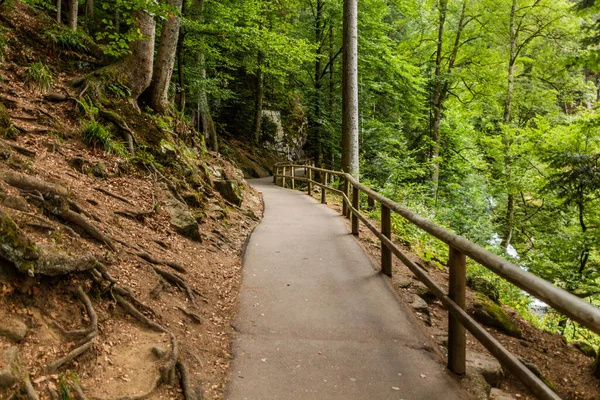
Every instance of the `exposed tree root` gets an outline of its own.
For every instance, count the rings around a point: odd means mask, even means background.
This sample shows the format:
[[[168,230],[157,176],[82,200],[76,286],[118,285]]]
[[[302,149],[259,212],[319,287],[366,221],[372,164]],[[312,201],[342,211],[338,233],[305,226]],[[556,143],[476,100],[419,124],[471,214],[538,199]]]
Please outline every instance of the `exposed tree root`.
[[[122,201],[130,205],[136,205],[128,199],[124,197],[117,194],[111,192],[101,187],[94,187],[94,189],[109,196]]]
[[[40,192],[43,196],[52,195],[66,197],[69,195],[67,189],[59,185],[52,184],[28,175],[11,171],[4,171],[0,176],[8,184],[23,190]]]
[[[177,363],[177,368],[179,372],[180,376],[181,388],[182,386],[184,396],[186,400],[201,400],[201,396],[198,396],[190,380],[190,375],[184,362],[179,359]]]
[[[84,305],[89,318],[90,318],[90,327],[82,330],[63,331],[66,337],[69,339],[84,337],[81,341],[76,344],[76,347],[65,356],[53,362],[47,366],[47,372],[51,374],[56,372],[60,367],[72,361],[90,349],[98,332],[97,320],[97,316],[90,300],[80,285],[77,290],[77,293],[81,301]]]
[[[182,198],[174,184],[161,173],[153,164],[149,164],[154,173],[159,177],[165,182],[172,193],[180,202],[187,205],[186,201]]]
[[[154,271],[163,277],[163,278],[179,287],[180,289],[184,290],[188,298],[194,307],[197,307],[194,294],[192,290],[187,283],[184,278],[174,273],[169,272],[153,266]]]
[[[49,387],[48,390],[48,391],[50,395],[50,399],[53,400],[59,400],[59,397],[57,391]]]
[[[145,393],[140,395],[130,396],[123,396],[115,398],[111,398],[93,397],[92,400],[143,400],[151,396],[158,388],[162,382],[162,377],[158,376],[153,383],[150,389]]]
[[[59,93],[51,93],[44,96],[44,99],[51,102],[61,102],[68,101],[72,99],[71,97],[65,94]]]
[[[119,215],[135,220],[140,221],[144,221],[146,216],[150,215],[155,214],[154,210],[147,211],[141,210],[142,211],[130,210],[117,210],[119,211],[114,211],[115,214]]]
[[[86,212],[82,207],[72,200],[68,199],[68,191],[64,188],[58,185],[51,184],[36,178],[23,174],[12,172],[6,172],[1,175],[5,182],[10,185],[29,192],[28,196],[43,203],[43,207],[52,214],[60,217],[78,226],[95,239],[106,244],[111,250],[116,252],[116,248],[110,239],[103,233],[91,222],[84,218],[79,212],[92,218],[91,214]],[[71,208],[77,211],[72,211]]]
[[[146,252],[140,252],[136,253],[136,255],[145,260],[153,264],[160,265],[166,265],[181,273],[186,273],[187,271],[184,267],[179,264],[175,262],[159,259],[158,259],[154,257],[150,254]]]
[[[77,293],[81,302],[85,306],[87,315],[90,319],[90,326],[85,329],[72,330],[68,331],[65,330],[57,324],[56,325],[64,336],[69,340],[79,340],[83,337],[84,339],[93,334],[95,336],[97,333],[98,324],[97,321],[97,315],[93,306],[88,296],[86,295],[81,286],[78,286]],[[90,340],[91,338],[87,339]]]
[[[34,151],[21,146],[6,140],[2,140],[2,143],[11,148],[17,152],[28,157],[35,157],[37,153]]]
[[[177,306],[177,308],[181,311],[187,316],[195,323],[198,324],[202,324],[202,320],[200,316],[198,314],[191,312],[187,310],[182,307]]]
[[[134,140],[134,136],[133,132],[126,123],[119,115],[114,112],[99,108],[99,115],[103,118],[107,119],[114,123],[121,131],[128,144],[128,149],[132,156],[135,152]]]
[[[28,400],[40,400],[38,395],[33,386],[30,379],[29,375],[27,374],[24,379],[23,381]]]
[[[155,331],[169,334],[171,340],[172,350],[168,360],[164,365],[160,367],[161,377],[161,382],[172,384],[174,379],[174,370],[179,354],[179,347],[175,335],[159,324],[151,320],[140,312],[138,309],[126,300],[120,294],[115,294],[115,297],[118,303],[122,307],[131,315]]]
[[[53,208],[51,209],[46,208],[51,212],[72,223],[80,227],[87,233],[95,239],[106,244],[112,251],[117,252],[116,248],[112,241],[93,224],[84,217],[77,213],[70,210],[58,209]]]
[[[72,361],[90,349],[93,344],[93,340],[91,340],[86,343],[80,346],[69,352],[66,356],[55,361],[47,366],[47,373],[52,374],[56,373],[57,370],[63,365]]]

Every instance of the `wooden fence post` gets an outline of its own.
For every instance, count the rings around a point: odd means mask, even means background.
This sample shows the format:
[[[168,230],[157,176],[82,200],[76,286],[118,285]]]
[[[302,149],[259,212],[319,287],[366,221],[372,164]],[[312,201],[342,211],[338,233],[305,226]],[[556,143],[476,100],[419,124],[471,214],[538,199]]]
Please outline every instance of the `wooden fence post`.
[[[293,165],[290,169],[291,181],[291,189],[294,190],[295,188],[295,168]]]
[[[359,207],[359,189],[355,186],[353,186],[352,205],[353,208],[358,211]],[[358,217],[354,211],[352,214],[352,234],[358,236],[359,232],[359,222]]]
[[[392,275],[392,253],[390,249],[381,243],[381,269],[383,273],[391,277]],[[381,231],[383,235],[389,239],[391,239],[391,213],[389,208],[383,204],[381,204]]]
[[[448,367],[454,374],[463,375],[466,371],[466,329],[460,322],[449,314],[448,357]],[[464,309],[466,305],[466,259],[465,254],[451,247],[450,246],[448,263],[449,271],[449,297],[460,307]]]
[[[273,184],[275,185],[277,184],[277,180],[278,168],[276,165],[274,168],[273,180]]]
[[[368,199],[368,209],[371,210],[375,207],[375,200],[369,196]]]
[[[312,169],[308,168],[306,168],[306,172],[305,175],[306,175],[308,179],[307,184],[307,192],[309,196],[312,196]]]
[[[286,180],[285,175],[286,177],[286,171],[287,167],[283,166],[282,179],[282,185],[281,185],[284,189],[286,185]]]
[[[346,217],[349,217],[349,210],[348,205],[345,200],[344,198],[343,201],[343,208],[342,215]],[[348,180],[344,175],[343,190],[344,194],[347,196],[348,196],[349,184]]]
[[[326,196],[326,191],[325,187],[327,186],[327,173],[323,173],[322,171],[322,182],[323,186],[321,189],[321,202],[322,204],[326,204],[327,203]]]

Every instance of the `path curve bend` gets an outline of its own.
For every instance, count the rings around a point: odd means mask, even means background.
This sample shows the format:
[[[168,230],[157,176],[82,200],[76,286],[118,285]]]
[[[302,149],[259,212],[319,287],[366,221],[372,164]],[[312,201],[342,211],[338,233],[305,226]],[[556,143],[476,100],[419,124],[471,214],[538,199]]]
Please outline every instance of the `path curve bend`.
[[[274,186],[271,178],[250,180],[252,186],[263,193],[265,208],[264,218],[251,236],[244,258],[239,312],[234,324],[239,333],[233,343],[234,358],[231,379],[225,398],[230,400],[309,399],[357,399],[456,400],[470,398],[448,372],[436,354],[426,350],[429,343],[423,332],[381,275],[374,271],[371,260],[348,231],[342,217],[305,194]]]

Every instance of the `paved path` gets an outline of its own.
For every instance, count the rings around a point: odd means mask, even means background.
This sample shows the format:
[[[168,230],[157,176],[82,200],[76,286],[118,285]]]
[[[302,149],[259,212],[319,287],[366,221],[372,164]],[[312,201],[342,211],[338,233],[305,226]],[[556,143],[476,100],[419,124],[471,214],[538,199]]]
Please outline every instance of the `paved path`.
[[[245,256],[240,310],[234,326],[240,331],[234,343],[233,375],[225,399],[269,400],[274,399],[365,399],[450,400],[467,398],[436,355],[423,349],[426,341],[420,328],[381,275],[374,271],[371,260],[348,231],[341,216],[303,193],[272,186],[272,178],[249,181],[258,190],[263,192],[265,205],[264,219],[252,235]]]

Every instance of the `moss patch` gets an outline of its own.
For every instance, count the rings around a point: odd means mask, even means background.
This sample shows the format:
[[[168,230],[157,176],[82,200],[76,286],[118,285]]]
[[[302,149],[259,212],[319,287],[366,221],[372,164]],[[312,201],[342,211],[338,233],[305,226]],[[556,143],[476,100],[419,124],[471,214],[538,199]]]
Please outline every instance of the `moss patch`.
[[[0,104],[0,137],[5,138],[8,136],[10,128],[11,128],[11,121],[10,116],[5,106],[1,103]]]
[[[34,261],[39,258],[39,254],[35,245],[31,240],[24,235],[10,216],[0,209],[0,257],[12,263],[22,272],[34,267]]]
[[[473,315],[475,319],[484,324],[496,328],[509,335],[518,338],[522,338],[522,332],[518,325],[512,320],[504,309],[495,303],[489,298],[482,294],[478,294],[473,304]]]

